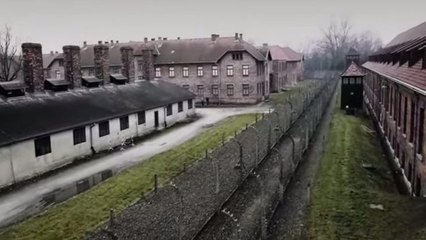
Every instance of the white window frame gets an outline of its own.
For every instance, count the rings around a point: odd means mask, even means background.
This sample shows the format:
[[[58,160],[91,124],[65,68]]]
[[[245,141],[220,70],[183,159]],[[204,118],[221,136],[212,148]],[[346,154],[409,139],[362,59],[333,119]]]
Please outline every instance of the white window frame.
[[[61,79],[62,77],[61,71],[59,70],[55,70],[55,75],[56,79]]]
[[[204,72],[203,71],[203,66],[197,66],[197,76],[199,77],[203,77]]]
[[[218,77],[218,66],[217,65],[213,65],[212,68],[212,76],[216,77],[217,75]]]
[[[182,73],[183,77],[189,77],[189,67],[183,67],[182,69]]]
[[[170,78],[174,78],[175,76],[175,68],[173,67],[169,67],[169,76]]]
[[[155,67],[155,77],[161,77],[161,68],[157,67],[156,69]]]
[[[228,77],[232,77],[234,75],[233,66],[234,65],[227,65],[226,68],[226,74]]]
[[[242,75],[245,76],[249,76],[249,65],[243,65],[242,68]]]

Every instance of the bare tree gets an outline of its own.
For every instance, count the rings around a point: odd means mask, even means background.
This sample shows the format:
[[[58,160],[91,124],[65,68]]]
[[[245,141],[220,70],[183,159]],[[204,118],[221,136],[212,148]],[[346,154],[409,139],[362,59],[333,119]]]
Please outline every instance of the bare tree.
[[[331,22],[327,28],[323,30],[323,36],[317,41],[313,42],[309,48],[309,52],[305,52],[305,70],[335,70],[340,71],[344,70],[345,64],[345,56],[351,47],[354,47],[360,54],[361,62],[366,60],[368,56],[379,49],[382,45],[382,41],[372,33],[368,31],[356,34],[351,31],[352,27],[348,21],[344,20],[345,21],[337,21]]]
[[[9,27],[5,26],[4,32],[0,32],[0,81],[10,81],[15,80],[18,76],[19,72],[21,68],[22,57],[18,51],[18,45],[13,36]]]

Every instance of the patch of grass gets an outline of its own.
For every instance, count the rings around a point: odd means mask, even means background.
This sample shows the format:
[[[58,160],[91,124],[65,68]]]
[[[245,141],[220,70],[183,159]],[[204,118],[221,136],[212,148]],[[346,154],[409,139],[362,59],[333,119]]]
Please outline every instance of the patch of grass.
[[[420,239],[414,235],[425,227],[426,202],[422,199],[416,199],[399,195],[395,188],[388,164],[383,154],[381,146],[376,137],[369,119],[359,117],[349,116],[340,111],[335,111],[328,141],[312,191],[312,196],[309,217],[309,234],[311,239],[322,239],[326,240],[341,239]],[[381,204],[385,210],[371,209],[369,204]],[[372,164],[374,169],[363,168],[362,164]]]
[[[306,91],[309,89],[314,87],[316,82],[320,80],[304,80],[300,82],[294,87],[292,87],[285,91],[277,93],[272,93],[270,97],[270,102],[274,105],[282,104],[286,102],[290,97],[299,94],[301,90]]]
[[[223,136],[228,137],[233,135],[235,130],[240,130],[247,124],[255,122],[255,114],[245,114],[231,117],[221,122],[190,140],[168,151],[159,154],[111,178],[105,182],[82,194],[48,210],[42,215],[32,218],[8,228],[0,234],[0,239],[56,239],[81,239],[88,231],[92,230],[104,222],[108,218],[110,209],[121,211],[126,208],[130,204],[140,198],[142,194],[147,194],[152,190],[153,184],[153,176],[157,173],[160,186],[169,182],[171,178],[179,174],[182,170],[184,164],[188,165],[192,164],[202,157],[205,150],[216,148],[221,142]]]

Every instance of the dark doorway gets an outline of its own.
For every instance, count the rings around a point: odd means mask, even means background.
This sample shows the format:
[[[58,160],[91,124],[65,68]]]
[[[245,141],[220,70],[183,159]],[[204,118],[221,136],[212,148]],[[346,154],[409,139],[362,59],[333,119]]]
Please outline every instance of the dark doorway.
[[[420,177],[417,177],[416,180],[415,190],[415,194],[418,198],[421,194],[421,182]]]
[[[206,104],[208,107],[209,103],[209,98],[206,98]]]
[[[154,114],[154,118],[155,128],[158,128],[159,126],[159,116],[158,111],[155,111]]]

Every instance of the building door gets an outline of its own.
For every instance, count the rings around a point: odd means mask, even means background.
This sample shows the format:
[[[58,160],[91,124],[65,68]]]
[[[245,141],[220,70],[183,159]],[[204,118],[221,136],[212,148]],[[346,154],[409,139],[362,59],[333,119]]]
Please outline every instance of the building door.
[[[154,118],[155,128],[158,128],[159,126],[159,116],[158,111],[155,111],[154,114]]]

